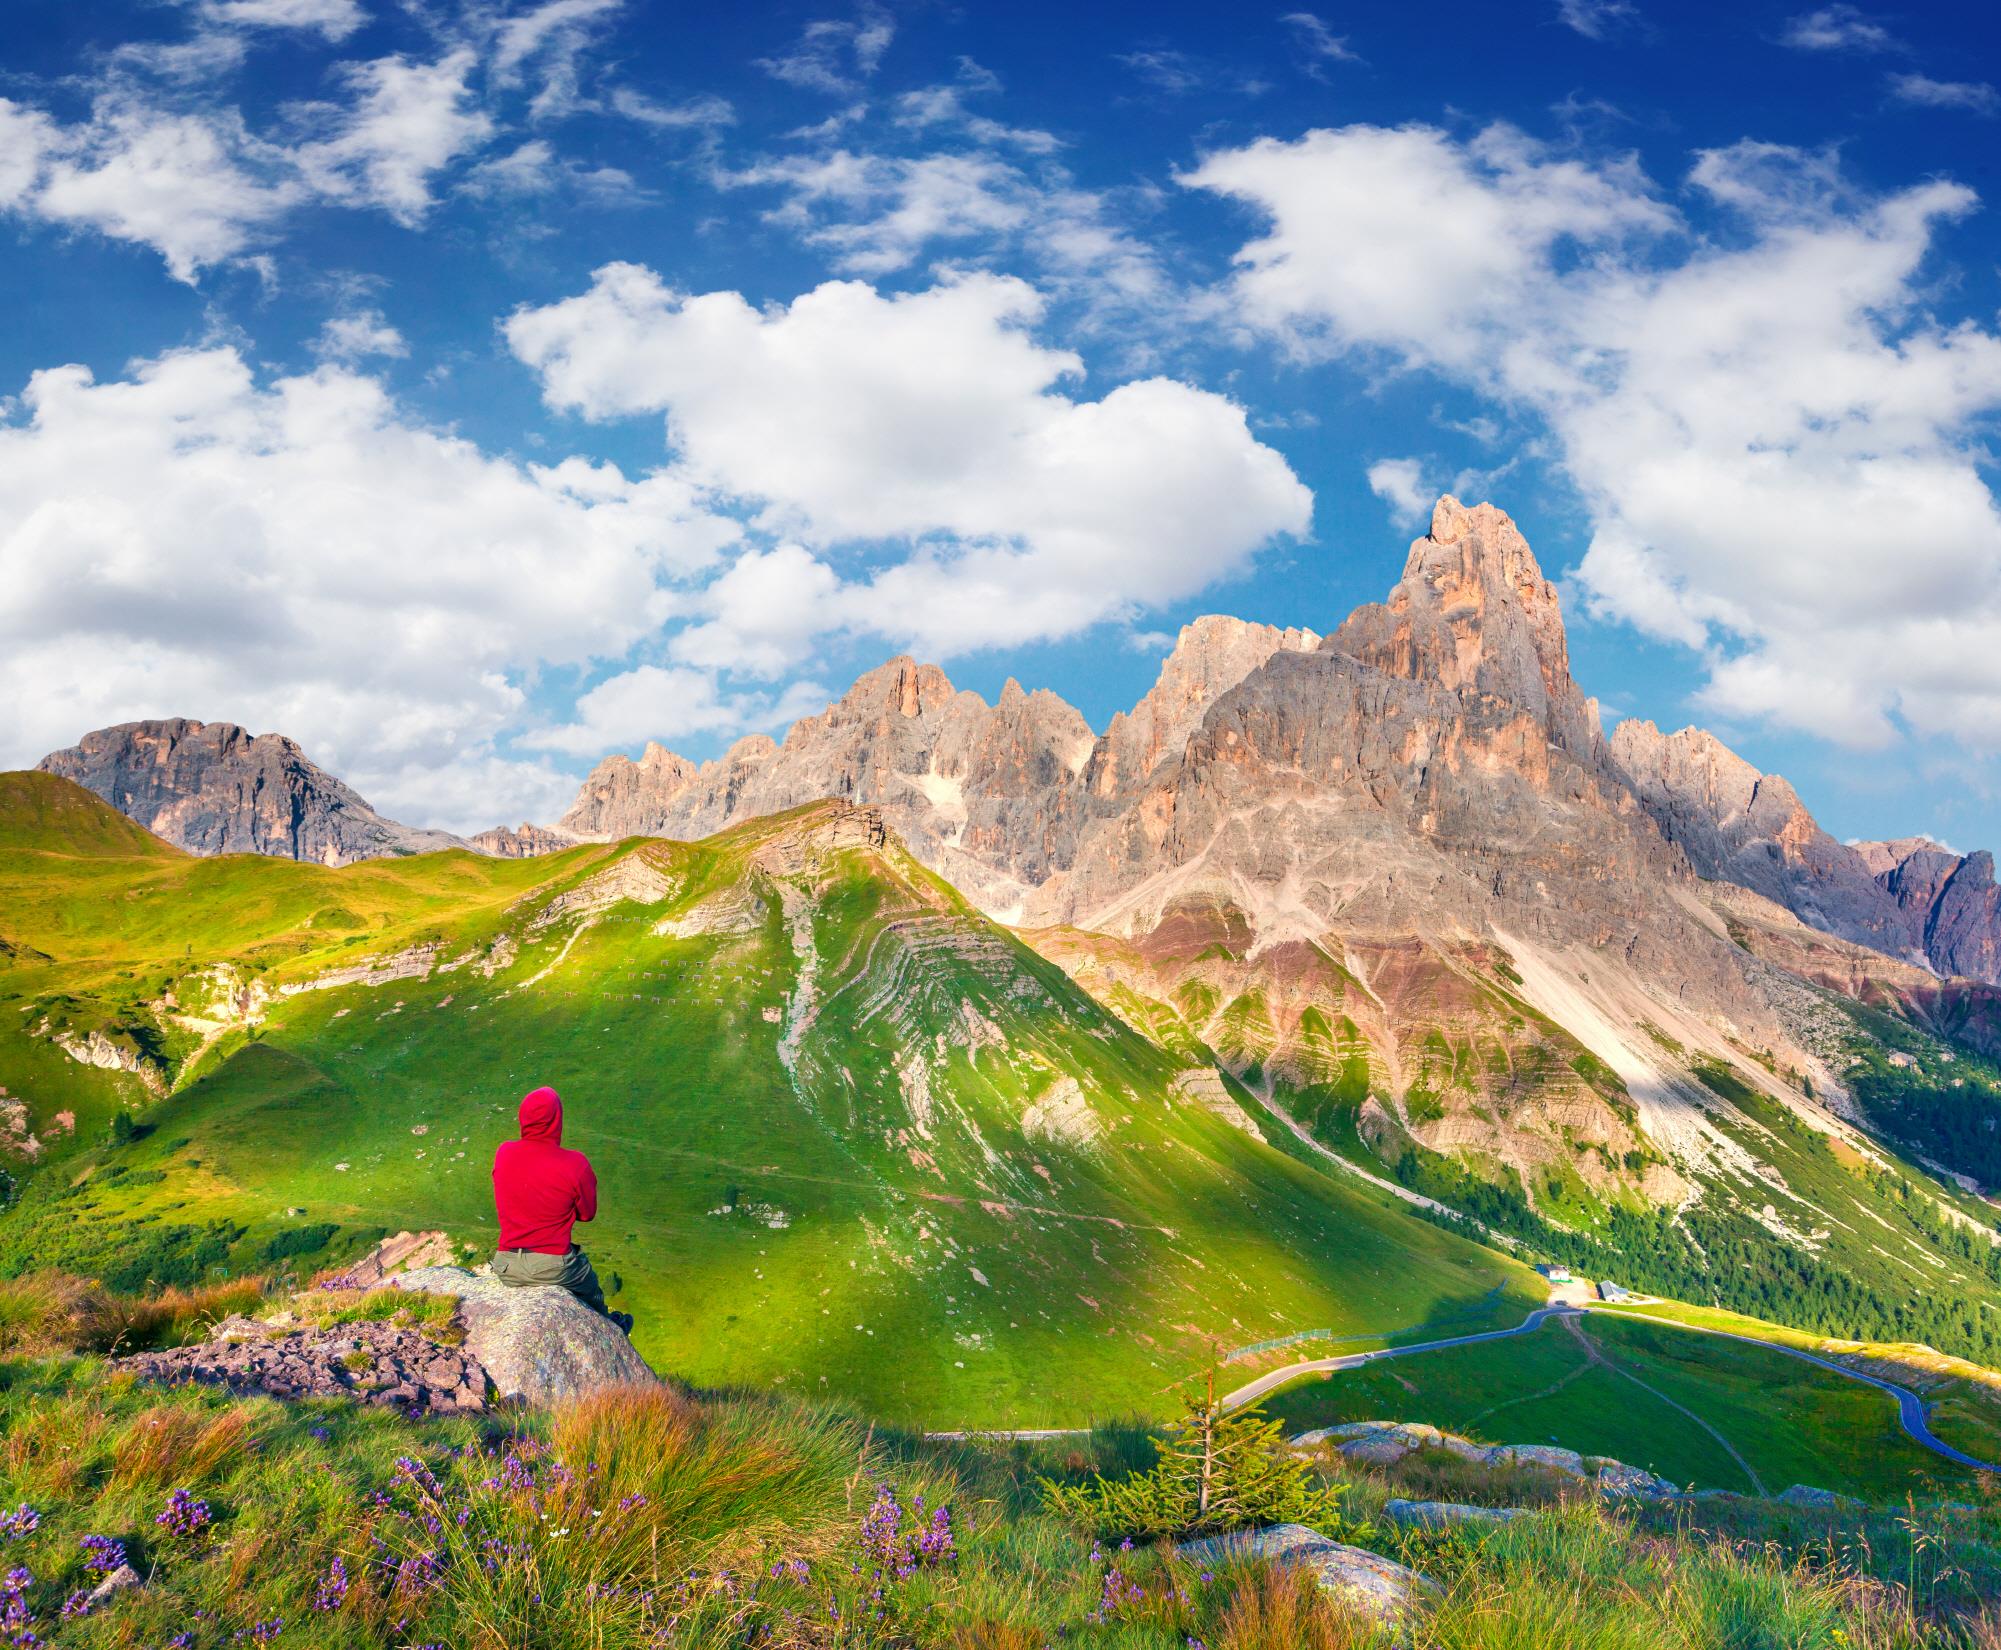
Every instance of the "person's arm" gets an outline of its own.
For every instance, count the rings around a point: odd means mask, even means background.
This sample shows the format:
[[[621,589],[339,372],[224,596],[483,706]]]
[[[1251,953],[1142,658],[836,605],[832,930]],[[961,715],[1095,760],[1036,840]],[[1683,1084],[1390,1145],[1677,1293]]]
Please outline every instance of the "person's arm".
[[[593,1221],[597,1210],[597,1185],[594,1172],[587,1158],[582,1158],[575,1217],[579,1222],[586,1223]]]

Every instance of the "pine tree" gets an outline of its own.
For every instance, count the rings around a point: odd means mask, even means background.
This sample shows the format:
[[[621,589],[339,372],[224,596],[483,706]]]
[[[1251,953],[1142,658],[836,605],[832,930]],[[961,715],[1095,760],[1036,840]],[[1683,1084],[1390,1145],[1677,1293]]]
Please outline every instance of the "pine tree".
[[[1318,1484],[1308,1463],[1288,1447],[1281,1424],[1254,1406],[1230,1413],[1217,1401],[1212,1370],[1201,1398],[1188,1400],[1186,1414],[1162,1442],[1158,1464],[1150,1471],[1113,1482],[1099,1475],[1086,1485],[1064,1485],[1041,1479],[1046,1504],[1054,1511],[1104,1537],[1160,1537],[1287,1523],[1302,1523],[1333,1536],[1351,1531],[1341,1511],[1342,1486]]]

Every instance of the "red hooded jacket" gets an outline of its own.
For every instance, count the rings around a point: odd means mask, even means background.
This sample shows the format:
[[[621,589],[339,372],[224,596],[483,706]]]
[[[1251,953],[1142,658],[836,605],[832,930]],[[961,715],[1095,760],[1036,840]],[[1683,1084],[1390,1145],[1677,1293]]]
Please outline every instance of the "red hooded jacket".
[[[558,1093],[544,1086],[525,1095],[518,1110],[519,1139],[502,1143],[496,1150],[492,1172],[501,1249],[519,1249],[561,1255],[570,1249],[573,1222],[594,1220],[598,1187],[587,1156],[561,1146],[562,1106]]]

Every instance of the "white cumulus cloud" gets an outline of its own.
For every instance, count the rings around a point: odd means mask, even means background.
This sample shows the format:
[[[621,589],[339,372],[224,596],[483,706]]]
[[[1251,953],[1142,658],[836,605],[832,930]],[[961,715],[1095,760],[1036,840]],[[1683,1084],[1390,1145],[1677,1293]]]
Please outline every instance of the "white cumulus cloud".
[[[942,652],[1069,634],[1130,610],[1177,600],[1237,571],[1272,537],[1306,531],[1312,499],[1279,455],[1253,439],[1240,408],[1216,395],[1165,378],[1123,383],[1096,400],[1075,400],[1061,388],[1081,376],[1076,356],[1038,344],[1029,331],[1043,308],[1036,290],[1018,279],[980,275],[893,297],[860,282],[830,282],[781,307],[759,310],[735,292],[677,293],[640,265],[606,266],[583,295],[512,316],[505,333],[516,355],[539,373],[547,401],[593,418],[664,412],[679,475],[754,507],[759,528],[817,550],[869,543],[904,547],[902,558],[843,583],[824,606],[821,628],[870,632]]]
[[[475,105],[469,81],[477,59],[469,49],[457,49],[430,64],[396,56],[343,66],[342,75],[355,94],[351,104],[326,111],[334,130],[330,135],[298,147],[293,158],[320,192],[332,198],[381,207],[406,227],[420,223],[434,204],[432,179],[456,158],[485,142],[495,129],[492,119]]]
[[[617,749],[634,749],[650,741],[670,742],[705,735],[777,728],[824,707],[834,697],[817,682],[796,683],[777,699],[763,693],[731,693],[722,689],[714,672],[675,666],[642,665],[610,677],[578,698],[571,721],[523,735],[521,743],[591,760]]]
[[[1877,197],[1843,179],[1830,156],[1748,142],[1698,155],[1687,181],[1719,217],[1713,240],[1670,211],[1630,162],[1585,164],[1492,129],[1464,143],[1438,130],[1359,127],[1217,154],[1188,180],[1256,205],[1270,229],[1241,252],[1235,296],[1244,319],[1300,354],[1346,355],[1444,374],[1469,390],[1540,418],[1592,517],[1593,539],[1577,575],[1598,611],[1704,651],[1709,705],[1865,746],[1892,738],[1897,725],[2001,750],[2001,513],[1980,472],[1984,423],[2001,405],[2001,334],[1976,322],[1944,323],[1926,309],[1934,235],[1976,204],[1968,189],[1936,180]]]
[[[1789,18],[1779,38],[1781,43],[1798,50],[1873,53],[1902,50],[1902,43],[1881,20],[1844,1]]]
[[[1392,520],[1399,526],[1413,527],[1428,519],[1437,498],[1437,490],[1426,487],[1421,460],[1414,458],[1393,458],[1378,461],[1367,468],[1366,478],[1372,492],[1390,506]]]
[[[497,742],[524,722],[538,673],[619,658],[672,614],[684,583],[705,573],[739,535],[734,524],[708,513],[686,483],[660,474],[634,480],[608,464],[519,465],[409,419],[376,381],[336,366],[263,384],[233,348],[168,354],[104,383],[75,365],[35,373],[0,434],[0,700],[17,708],[0,731],[0,766],[26,765],[96,725],[180,713],[286,731],[391,813],[463,829],[549,810],[553,769],[508,758]],[[465,812],[433,812],[435,796],[465,796]]]
[[[210,23],[239,28],[250,27],[293,29],[318,33],[330,41],[341,42],[367,20],[359,0],[201,0],[199,15]]]
[[[1953,110],[1991,117],[2001,112],[2001,95],[1994,86],[1983,82],[1946,81],[1913,72],[1892,75],[1888,84],[1893,101],[1911,106]]]
[[[201,268],[240,255],[306,195],[297,181],[273,173],[273,152],[252,138],[235,114],[172,114],[116,98],[104,100],[87,126],[55,135],[39,190],[16,199],[50,222],[91,227],[108,236],[157,249],[174,278],[189,283]]]

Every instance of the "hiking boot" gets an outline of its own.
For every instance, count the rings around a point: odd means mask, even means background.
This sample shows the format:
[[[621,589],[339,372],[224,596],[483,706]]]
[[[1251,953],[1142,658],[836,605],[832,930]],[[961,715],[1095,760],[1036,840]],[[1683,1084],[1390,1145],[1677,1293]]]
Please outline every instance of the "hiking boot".
[[[635,1322],[634,1316],[626,1312],[611,1310],[606,1314],[614,1324],[629,1337]]]

